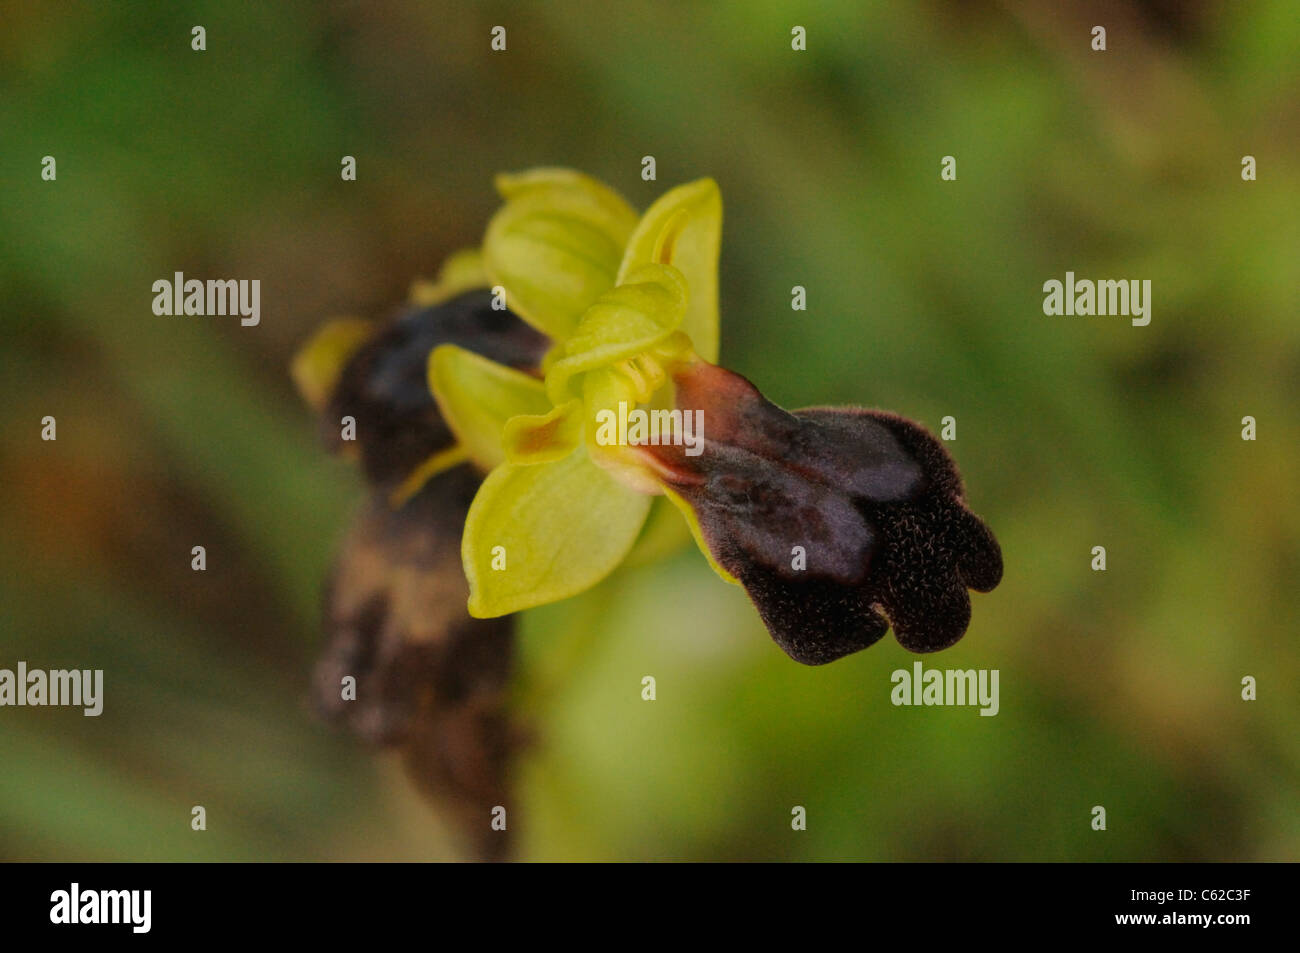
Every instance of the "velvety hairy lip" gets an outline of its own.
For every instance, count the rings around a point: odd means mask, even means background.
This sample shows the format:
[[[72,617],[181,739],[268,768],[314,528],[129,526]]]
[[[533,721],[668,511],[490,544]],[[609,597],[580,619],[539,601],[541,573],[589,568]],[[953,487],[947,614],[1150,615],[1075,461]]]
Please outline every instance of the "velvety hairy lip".
[[[696,361],[676,373],[677,407],[703,411],[704,452],[688,457],[678,445],[643,447],[663,481],[693,509],[702,536],[715,560],[744,586],[776,643],[796,661],[821,665],[872,645],[892,626],[899,643],[913,652],[933,652],[958,642],[969,625],[971,610],[968,588],[988,592],[1001,580],[1001,551],[989,528],[965,507],[959,473],[943,445],[920,425],[894,414],[871,410],[817,408],[789,413],[767,401],[745,378],[710,364]],[[795,546],[804,549],[806,566],[795,562]]]

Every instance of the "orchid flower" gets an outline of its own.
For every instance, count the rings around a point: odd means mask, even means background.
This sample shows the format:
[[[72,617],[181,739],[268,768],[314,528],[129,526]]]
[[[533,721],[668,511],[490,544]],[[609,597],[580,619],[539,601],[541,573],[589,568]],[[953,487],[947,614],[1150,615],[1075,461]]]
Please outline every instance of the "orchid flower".
[[[718,366],[718,267],[722,211],[718,187],[706,178],[669,191],[640,216],[610,188],[577,172],[544,169],[497,178],[505,204],[491,221],[481,248],[452,255],[433,283],[416,283],[408,306],[386,324],[344,318],[325,325],[296,357],[291,371],[331,450],[358,458],[372,495],[341,547],[324,597],[327,646],[316,668],[316,705],[373,743],[401,747],[408,771],[430,798],[460,816],[479,857],[503,857],[509,842],[486,832],[480,817],[508,793],[507,764],[518,741],[509,722],[507,688],[514,651],[513,613],[581,593],[624,564],[647,561],[693,539],[720,578],[744,587],[776,643],[798,662],[820,665],[871,645],[892,626],[899,643],[916,653],[942,649],[962,638],[971,617],[969,590],[990,591],[1002,577],[1001,552],[989,529],[965,507],[960,477],[943,445],[918,424],[893,414],[851,407],[782,411],[742,377]],[[641,410],[653,411],[667,428],[650,441],[622,423]]]
[[[901,645],[915,652],[938,651],[961,639],[970,621],[969,589],[988,592],[1001,578],[1001,552],[989,529],[965,507],[960,477],[942,444],[919,425],[890,413],[857,409],[815,409],[787,413],[769,402],[745,379],[716,365],[719,337],[717,266],[723,217],[719,189],[708,178],[673,188],[639,216],[614,190],[584,175],[566,170],[541,169],[496,179],[504,203],[487,228],[481,251],[481,283],[502,294],[510,310],[550,343],[538,366],[495,358],[472,340],[446,339],[428,353],[428,382],[442,422],[456,441],[407,477],[402,492],[414,492],[428,476],[467,460],[486,475],[466,515],[460,550],[471,617],[495,618],[576,595],[600,582],[624,562],[652,523],[674,507],[718,576],[744,587],[777,644],[800,663],[823,664],[870,645],[892,626]],[[610,440],[604,424],[630,410],[658,410],[671,432],[657,442]],[[701,422],[694,452],[687,447],[686,420]]]

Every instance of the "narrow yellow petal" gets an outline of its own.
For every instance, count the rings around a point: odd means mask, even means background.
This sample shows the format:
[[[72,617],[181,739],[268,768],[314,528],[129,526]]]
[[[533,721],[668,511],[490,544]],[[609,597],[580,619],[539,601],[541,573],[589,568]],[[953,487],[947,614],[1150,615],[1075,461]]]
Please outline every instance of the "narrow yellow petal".
[[[458,443],[433,454],[415,470],[396,488],[389,493],[389,505],[395,509],[399,508],[418,492],[431,478],[456,466],[469,461],[470,457],[466,448]]]
[[[507,461],[518,464],[532,464],[548,462],[562,458],[572,452],[582,440],[583,424],[581,414],[582,402],[575,399],[552,409],[549,413],[542,415],[517,415],[506,422],[502,436],[502,443]]]
[[[684,275],[688,288],[688,303],[681,329],[689,335],[697,352],[708,361],[716,363],[719,347],[718,268],[721,241],[722,205],[720,190],[712,179],[702,179],[672,189],[655,202],[640,220],[628,242],[616,281],[621,284],[634,269],[650,263],[672,265]]]

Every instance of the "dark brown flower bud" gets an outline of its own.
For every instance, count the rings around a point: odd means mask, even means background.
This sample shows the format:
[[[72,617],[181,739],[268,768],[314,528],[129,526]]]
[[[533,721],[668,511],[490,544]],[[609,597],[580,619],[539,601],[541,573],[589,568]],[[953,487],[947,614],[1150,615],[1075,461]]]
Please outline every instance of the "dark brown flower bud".
[[[429,390],[426,370],[429,354],[438,344],[457,344],[523,370],[538,367],[549,341],[508,311],[493,310],[489,292],[473,291],[436,306],[408,311],[364,344],[346,363],[321,420],[329,445],[340,450],[339,419],[354,416],[362,466],[373,493],[341,548],[325,593],[324,620],[327,645],[315,669],[313,695],[320,711],[374,745],[400,747],[411,778],[452,823],[476,858],[499,859],[510,849],[507,833],[490,829],[486,821],[494,805],[509,803],[507,772],[515,742],[506,707],[507,684],[514,656],[514,617],[478,621],[466,613],[468,589],[461,565],[460,546],[465,517],[482,477],[467,463],[433,476],[409,499],[394,508],[390,492],[426,460],[454,443]]]
[[[344,449],[338,421],[344,416],[354,416],[363,472],[371,483],[391,489],[434,454],[455,442],[438,410],[427,382],[427,363],[430,352],[439,345],[452,344],[467,348],[498,362],[523,370],[538,367],[550,341],[507,310],[493,310],[491,292],[479,290],[465,293],[439,305],[407,311],[362,346],[346,364],[322,417],[322,434],[331,450]]]

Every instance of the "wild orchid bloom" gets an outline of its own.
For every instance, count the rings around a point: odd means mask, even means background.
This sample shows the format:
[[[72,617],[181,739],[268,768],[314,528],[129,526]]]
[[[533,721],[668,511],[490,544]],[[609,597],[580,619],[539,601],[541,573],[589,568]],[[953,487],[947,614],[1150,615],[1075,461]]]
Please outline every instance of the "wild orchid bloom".
[[[599,582],[619,564],[650,558],[693,536],[720,577],[744,586],[777,643],[799,662],[822,664],[872,644],[892,625],[901,644],[914,651],[940,650],[962,637],[971,616],[967,587],[986,592],[1001,579],[1001,555],[991,533],[963,505],[960,478],[942,445],[918,425],[883,411],[816,409],[787,413],[764,399],[746,379],[718,367],[717,267],[722,207],[716,185],[707,179],[671,190],[641,218],[612,190],[576,172],[540,170],[497,180],[506,204],[490,223],[482,249],[450,257],[436,283],[416,285],[409,306],[385,325],[347,319],[326,324],[295,359],[292,373],[330,448],[358,457],[372,494],[337,557],[324,602],[328,644],[317,668],[316,703],[373,743],[401,746],[411,776],[443,807],[459,815],[479,857],[501,857],[508,843],[480,824],[487,808],[506,801],[508,759],[514,743],[505,701],[514,643],[510,613],[573,595]],[[645,442],[627,420],[644,408],[660,412],[659,443]],[[346,677],[356,679],[351,698],[339,691]]]
[[[442,343],[429,354],[428,379],[442,419],[458,443],[448,462],[468,458],[487,475],[468,510],[461,547],[470,616],[498,617],[575,595],[606,578],[634,549],[660,496],[678,509],[714,570],[725,580],[744,586],[777,644],[800,663],[823,664],[873,644],[892,625],[900,644],[917,653],[942,649],[961,639],[971,619],[968,588],[987,592],[1001,580],[1001,552],[989,529],[964,506],[960,478],[944,447],[921,426],[891,414],[857,409],[814,409],[787,413],[769,402],[744,378],[718,367],[717,265],[721,233],[721,199],[715,182],[702,180],[672,189],[640,217],[613,190],[577,172],[543,169],[497,179],[505,205],[490,222],[481,251],[485,281],[503,294],[511,310],[552,342],[541,364],[542,377],[483,355],[473,342]],[[637,411],[656,412],[658,442],[624,423]],[[406,492],[442,465],[436,456],[407,483]]]

